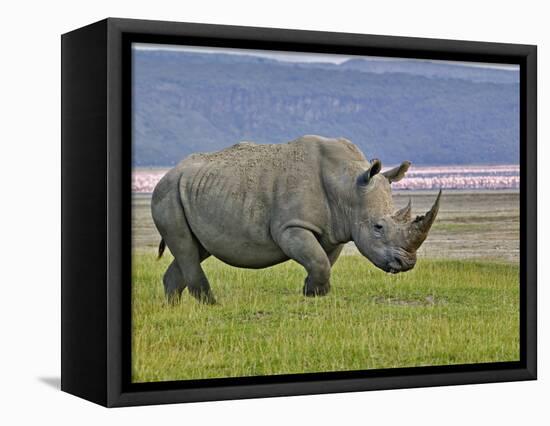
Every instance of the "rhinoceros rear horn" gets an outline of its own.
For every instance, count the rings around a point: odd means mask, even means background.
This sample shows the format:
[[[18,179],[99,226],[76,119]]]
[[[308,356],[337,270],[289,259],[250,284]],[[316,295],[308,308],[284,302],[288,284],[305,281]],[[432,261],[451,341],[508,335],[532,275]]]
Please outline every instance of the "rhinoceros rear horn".
[[[409,201],[407,205],[401,209],[396,212],[395,212],[393,216],[396,221],[405,223],[410,221],[411,219],[411,201],[409,198]]]
[[[417,250],[427,237],[429,231],[438,213],[441,194],[441,189],[432,207],[425,215],[421,216],[417,216],[410,224],[409,240],[408,243],[409,248]]]

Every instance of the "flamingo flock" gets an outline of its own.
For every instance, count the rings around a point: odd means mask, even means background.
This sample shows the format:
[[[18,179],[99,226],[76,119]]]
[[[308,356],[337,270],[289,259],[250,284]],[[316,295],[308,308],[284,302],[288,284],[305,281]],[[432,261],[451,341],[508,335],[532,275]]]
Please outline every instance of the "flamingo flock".
[[[457,189],[470,190],[488,189],[492,190],[499,189],[519,189],[520,174],[519,165],[499,165],[497,166],[429,166],[411,167],[404,179],[392,185],[394,189],[403,190]],[[158,182],[169,169],[133,169],[132,174],[132,193],[151,193]]]

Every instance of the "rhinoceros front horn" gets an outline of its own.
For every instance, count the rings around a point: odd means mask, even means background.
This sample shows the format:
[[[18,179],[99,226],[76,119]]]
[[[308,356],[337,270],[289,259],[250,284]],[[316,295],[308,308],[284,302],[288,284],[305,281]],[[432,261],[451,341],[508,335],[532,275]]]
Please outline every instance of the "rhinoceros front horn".
[[[410,248],[415,250],[419,248],[426,238],[431,227],[434,222],[438,212],[441,194],[441,189],[432,207],[425,215],[421,216],[417,216],[410,224],[409,240],[408,245]]]

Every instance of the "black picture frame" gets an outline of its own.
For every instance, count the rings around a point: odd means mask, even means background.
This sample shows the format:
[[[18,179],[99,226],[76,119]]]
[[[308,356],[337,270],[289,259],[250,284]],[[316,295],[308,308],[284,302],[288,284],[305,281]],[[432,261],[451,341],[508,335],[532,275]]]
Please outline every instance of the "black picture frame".
[[[199,401],[295,395],[526,380],[536,379],[537,206],[537,133],[537,46],[525,45],[383,36],[137,20],[109,18],[62,35],[62,369],[61,386],[64,391],[108,407]],[[365,55],[520,64],[520,361],[482,364],[404,368],[381,370],[197,380],[176,382],[130,383],[130,309],[131,139],[130,128],[131,58],[130,45],[136,42]]]

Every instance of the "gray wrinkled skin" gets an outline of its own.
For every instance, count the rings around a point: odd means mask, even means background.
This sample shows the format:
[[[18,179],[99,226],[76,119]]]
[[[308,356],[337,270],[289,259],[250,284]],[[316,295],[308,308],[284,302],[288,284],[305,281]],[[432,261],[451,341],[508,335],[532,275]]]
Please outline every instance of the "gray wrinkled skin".
[[[440,196],[429,213],[410,221],[410,205],[396,212],[392,200],[390,183],[402,179],[409,166],[409,161],[388,172],[379,173],[382,164],[377,160],[368,161],[355,145],[344,139],[329,139],[317,136],[305,136],[286,144],[265,145],[243,142],[218,152],[190,155],[167,173],[156,186],[152,199],[152,216],[162,239],[159,251],[160,257],[166,243],[174,257],[164,276],[165,293],[170,301],[178,297],[187,285],[192,295],[206,303],[216,302],[200,263],[211,255],[233,266],[247,268],[264,268],[292,259],[302,265],[308,273],[303,290],[306,296],[324,295],[329,292],[331,267],[336,261],[345,243],[354,241],[360,252],[383,271],[395,273],[410,270],[416,263],[416,251],[425,238],[437,214]]]

